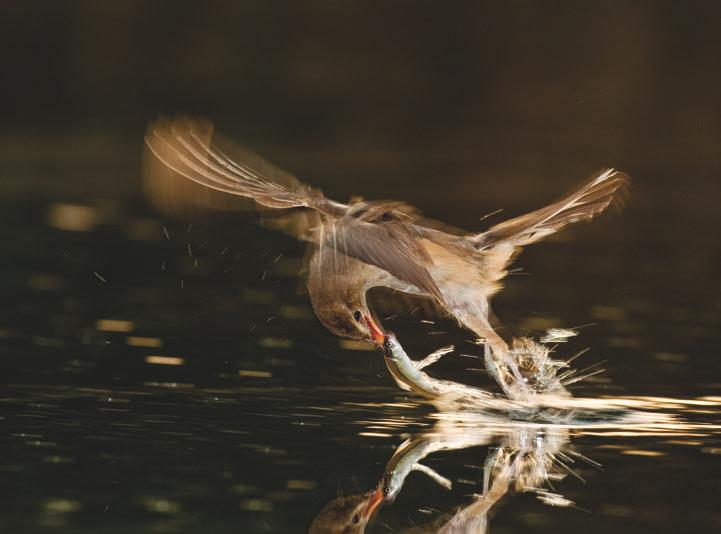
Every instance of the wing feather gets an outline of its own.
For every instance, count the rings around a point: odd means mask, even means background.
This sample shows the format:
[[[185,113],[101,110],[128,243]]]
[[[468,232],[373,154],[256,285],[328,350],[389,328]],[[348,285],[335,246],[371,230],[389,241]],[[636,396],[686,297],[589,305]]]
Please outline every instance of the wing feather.
[[[221,147],[223,140],[214,133],[212,125],[204,121],[182,117],[171,120],[159,120],[149,126],[145,139],[148,150],[163,164],[176,173],[196,183],[215,190],[251,199],[264,207],[283,209],[304,207],[335,215],[342,214],[347,206],[326,199],[320,192],[301,182],[296,178],[245,148],[234,146],[232,158]]]
[[[589,220],[601,213],[615,200],[619,198],[619,192],[624,191],[630,180],[626,174],[613,169],[607,169],[557,201],[541,209],[509,220],[492,227],[487,231],[473,237],[476,247],[482,250],[502,243],[520,246],[532,243],[560,230],[567,225],[576,222]]]
[[[427,267],[432,261],[415,237],[405,224],[399,222],[374,224],[348,218],[343,218],[333,222],[333,230],[327,233],[332,237],[325,240],[327,244],[343,254],[383,269],[398,279],[414,286],[443,303],[443,297]]]
[[[419,216],[413,208],[402,203],[389,201],[365,202],[361,201],[348,205],[332,201],[288,173],[261,158],[249,150],[226,142],[215,133],[210,123],[185,117],[170,120],[160,120],[150,125],[145,138],[146,147],[152,156],[175,174],[210,189],[249,199],[266,208],[290,210],[283,216],[264,217],[266,224],[318,244],[321,262],[334,262],[334,269],[343,268],[334,261],[353,258],[384,270],[397,279],[414,286],[442,302],[442,295],[426,267],[433,262],[418,242],[413,223]],[[292,208],[310,208],[311,217],[293,213]]]

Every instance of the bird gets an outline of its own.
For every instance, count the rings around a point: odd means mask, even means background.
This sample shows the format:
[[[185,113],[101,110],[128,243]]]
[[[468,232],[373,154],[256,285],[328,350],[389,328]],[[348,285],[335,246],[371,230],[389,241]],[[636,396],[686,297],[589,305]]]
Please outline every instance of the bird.
[[[385,501],[381,485],[373,490],[366,493],[338,497],[324,506],[314,519],[309,529],[309,534],[362,534],[380,506]]]
[[[385,332],[369,309],[366,294],[372,288],[379,286],[431,299],[439,309],[449,314],[486,344],[486,367],[505,392],[526,388],[518,367],[509,353],[509,346],[491,325],[490,298],[498,292],[509,265],[523,246],[536,242],[575,222],[588,221],[622,199],[630,179],[626,174],[612,168],[604,169],[556,201],[542,208],[495,225],[483,232],[467,232],[424,217],[415,208],[401,201],[355,199],[344,203],[332,199],[249,150],[226,140],[209,121],[185,116],[157,119],[149,124],[145,137],[146,153],[175,174],[210,189],[252,200],[259,208],[288,214],[277,218],[270,226],[282,229],[311,244],[306,282],[311,304],[318,319],[331,332],[346,339],[372,342],[382,350]]]

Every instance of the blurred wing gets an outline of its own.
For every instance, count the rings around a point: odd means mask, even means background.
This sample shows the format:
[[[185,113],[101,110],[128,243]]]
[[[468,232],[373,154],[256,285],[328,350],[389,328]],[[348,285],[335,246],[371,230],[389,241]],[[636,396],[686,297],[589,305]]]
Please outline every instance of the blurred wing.
[[[532,243],[558,231],[570,223],[589,220],[601,213],[618,197],[618,193],[626,188],[630,180],[626,174],[612,169],[608,169],[561,199],[541,209],[501,223],[478,235],[473,238],[477,248],[484,249],[501,243],[520,246]]]
[[[402,221],[414,219],[413,209],[399,203],[360,203],[352,207],[332,201],[287,173],[246,149],[233,145],[231,158],[223,140],[215,135],[211,123],[185,118],[178,118],[172,121],[162,120],[150,125],[144,141],[152,157],[175,174],[210,189],[250,199],[262,206],[276,209],[309,208],[324,218],[322,222],[317,215],[308,217],[294,215],[266,218],[264,222],[271,227],[283,230],[310,241],[319,241],[323,255],[338,252],[385,270],[393,276],[441,300],[441,294],[425,266],[432,261],[416,242],[412,233]]]
[[[150,125],[145,138],[146,147],[152,155],[166,167],[184,178],[211,189],[250,199],[262,206],[279,209],[296,208],[309,208],[331,215],[338,215],[344,213],[345,205],[329,201],[319,192],[302,183],[293,176],[248,150],[232,144],[232,157],[227,154],[223,142],[214,132],[211,123],[188,118],[177,118],[173,120],[160,120]]]
[[[443,297],[426,267],[432,260],[418,244],[414,236],[403,223],[373,224],[350,218],[344,218],[331,222],[323,227],[322,246],[336,250],[348,256],[383,269],[399,280],[412,285],[443,303]]]

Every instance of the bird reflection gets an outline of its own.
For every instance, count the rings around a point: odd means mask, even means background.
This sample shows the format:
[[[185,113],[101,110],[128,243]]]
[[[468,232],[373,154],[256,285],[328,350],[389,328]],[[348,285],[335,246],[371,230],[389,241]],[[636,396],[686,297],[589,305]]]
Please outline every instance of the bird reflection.
[[[384,501],[381,487],[366,493],[340,497],[328,503],[321,511],[312,523],[309,532],[313,534],[334,533],[361,533],[365,531],[366,526],[372,518],[379,505]]]
[[[490,447],[483,466],[483,490],[469,503],[414,532],[473,533],[487,533],[491,515],[503,497],[516,493],[533,492],[543,502],[549,505],[566,507],[575,505],[572,501],[550,489],[550,485],[571,475],[578,477],[572,466],[579,460],[597,466],[594,462],[576,451],[570,443],[570,433],[575,421],[579,426],[617,424],[635,419],[633,412],[620,409],[593,411],[594,422],[589,419],[590,412],[569,412],[567,419],[572,423],[543,425],[513,422],[505,414],[477,413],[469,418],[460,413],[448,414],[428,431],[411,438],[400,445],[387,463],[383,476],[375,489],[366,493],[338,498],[325,506],[315,518],[309,530],[311,534],[363,532],[382,504],[390,505],[400,493],[409,475],[415,471],[423,473],[446,489],[451,489],[453,483],[441,474],[421,463],[427,457],[440,451],[460,450],[472,447],[485,446]]]

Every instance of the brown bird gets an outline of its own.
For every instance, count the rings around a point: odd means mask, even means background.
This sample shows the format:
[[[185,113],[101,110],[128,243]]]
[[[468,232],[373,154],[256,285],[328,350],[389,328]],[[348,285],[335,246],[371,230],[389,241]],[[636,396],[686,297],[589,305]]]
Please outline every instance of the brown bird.
[[[366,300],[366,292],[371,288],[381,286],[430,298],[490,346],[491,359],[486,358],[488,370],[506,392],[512,384],[523,384],[523,378],[508,352],[508,345],[495,331],[489,321],[489,300],[499,289],[508,265],[522,246],[532,243],[558,231],[570,223],[589,220],[606,209],[629,180],[626,175],[613,169],[604,170],[557,201],[541,209],[496,225],[481,233],[466,233],[421,217],[417,210],[399,201],[358,201],[343,203],[332,200],[251,152],[236,146],[230,149],[207,122],[186,118],[161,120],[150,125],[144,142],[155,158],[176,173],[208,188],[251,199],[261,207],[293,210],[293,216],[286,221],[285,229],[312,244],[307,281],[311,303],[318,318],[330,331],[344,338],[370,341],[382,346],[384,333],[370,312]]]
[[[377,510],[384,500],[384,495],[381,486],[367,493],[340,497],[327,504],[314,519],[309,529],[309,534],[362,534]]]

